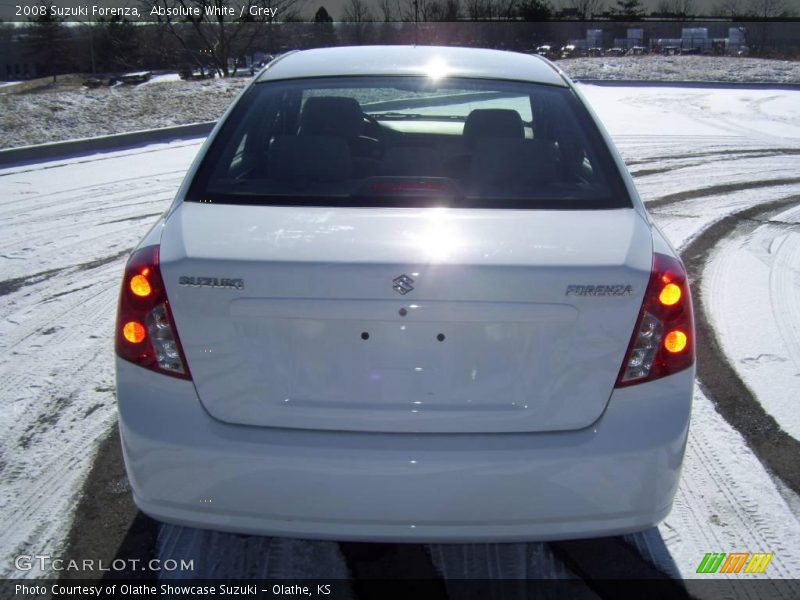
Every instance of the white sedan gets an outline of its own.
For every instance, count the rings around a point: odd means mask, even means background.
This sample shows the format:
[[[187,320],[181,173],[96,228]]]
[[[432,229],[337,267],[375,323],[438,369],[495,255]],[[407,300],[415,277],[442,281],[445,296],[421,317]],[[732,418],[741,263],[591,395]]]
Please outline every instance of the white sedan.
[[[689,422],[694,375],[694,329],[687,275],[677,255],[651,221],[610,138],[566,76],[543,57],[488,50],[426,47],[358,47],[300,51],[277,58],[255,78],[221,119],[198,155],[170,209],[134,250],[125,270],[116,328],[117,388],[124,457],[136,504],[148,515],[167,522],[237,532],[333,539],[401,541],[547,540],[617,534],[650,528],[668,514],[677,486]]]

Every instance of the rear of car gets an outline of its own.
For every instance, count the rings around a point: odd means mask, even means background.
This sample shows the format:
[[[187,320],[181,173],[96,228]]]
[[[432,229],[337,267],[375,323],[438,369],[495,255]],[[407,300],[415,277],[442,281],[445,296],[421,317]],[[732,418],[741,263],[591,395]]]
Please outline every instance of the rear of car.
[[[646,528],[666,516],[675,491],[687,433],[693,381],[694,339],[690,297],[684,267],[650,222],[607,136],[564,77],[541,58],[492,51],[434,48],[362,48],[307,51],[275,60],[240,97],[209,138],[168,214],[133,253],[123,281],[117,330],[117,379],[123,449],[136,503],[147,513],[165,521],[234,531],[340,539],[425,540],[525,540],[602,535]]]

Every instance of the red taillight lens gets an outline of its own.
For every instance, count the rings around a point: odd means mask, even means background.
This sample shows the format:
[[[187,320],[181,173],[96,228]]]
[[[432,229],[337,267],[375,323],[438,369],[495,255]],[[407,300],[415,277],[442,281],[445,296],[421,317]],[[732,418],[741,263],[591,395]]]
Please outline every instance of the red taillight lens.
[[[691,366],[695,360],[694,342],[695,336],[692,307],[686,272],[681,262],[672,257],[655,253],[651,275],[637,322],[626,355],[616,382],[616,387],[622,387],[656,379],[666,376]]]
[[[186,379],[191,378],[172,315],[158,264],[159,258],[159,246],[148,246],[135,251],[130,257],[126,266],[117,315],[115,349],[119,357],[144,367],[169,375]]]

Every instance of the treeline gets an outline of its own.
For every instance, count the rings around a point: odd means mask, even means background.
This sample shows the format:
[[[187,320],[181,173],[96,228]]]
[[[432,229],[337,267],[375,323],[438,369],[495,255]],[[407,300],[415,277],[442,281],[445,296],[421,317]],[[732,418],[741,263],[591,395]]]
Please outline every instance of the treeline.
[[[741,19],[784,19],[798,16],[796,7],[791,0],[718,0],[710,13],[701,13],[695,0],[658,0],[654,9],[648,10],[642,0],[412,0],[347,0],[339,20],[350,22],[385,22],[402,21],[425,22],[493,20],[532,21],[555,20],[620,20],[631,21],[648,17],[665,19],[722,18]]]
[[[281,9],[274,18],[223,23],[211,18],[162,20],[155,23],[136,23],[117,17],[86,24],[66,23],[46,13],[23,26],[0,25],[0,48],[13,47],[19,61],[34,63],[37,77],[73,72],[106,74],[146,69],[202,69],[227,77],[265,57],[292,49],[339,45],[419,43],[461,45],[530,50],[540,43],[562,43],[569,39],[583,38],[588,27],[602,27],[610,37],[625,37],[625,28],[632,23],[644,28],[646,37],[680,37],[680,28],[686,23],[642,20],[641,0],[616,0],[616,7],[602,13],[615,18],[598,21],[587,20],[603,7],[600,0],[569,0],[578,19],[553,20],[549,0],[380,0],[367,4],[365,0],[348,0],[339,22],[320,5],[310,22],[301,18],[296,0],[276,0]],[[791,56],[798,51],[797,23],[777,22],[751,23],[760,43],[751,49],[758,55]],[[691,12],[694,0],[661,0],[671,14]],[[788,15],[782,0],[723,0],[731,6],[737,2],[771,2],[770,14]],[[232,0],[179,0],[199,5],[227,3]],[[724,38],[728,23],[715,23]]]

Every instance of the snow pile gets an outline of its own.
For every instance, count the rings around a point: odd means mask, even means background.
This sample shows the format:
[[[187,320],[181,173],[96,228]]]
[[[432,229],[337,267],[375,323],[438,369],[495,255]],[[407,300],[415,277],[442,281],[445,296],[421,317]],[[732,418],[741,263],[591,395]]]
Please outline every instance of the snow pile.
[[[146,82],[140,85],[148,85],[162,83],[167,83],[180,82],[181,80],[179,74],[175,73],[168,73],[166,74],[154,75]]]
[[[645,56],[582,58],[558,60],[558,64],[572,79],[624,80],[659,81],[703,81],[745,83],[783,83],[800,84],[800,62],[724,56],[699,56],[695,55],[675,56],[650,55]]]

